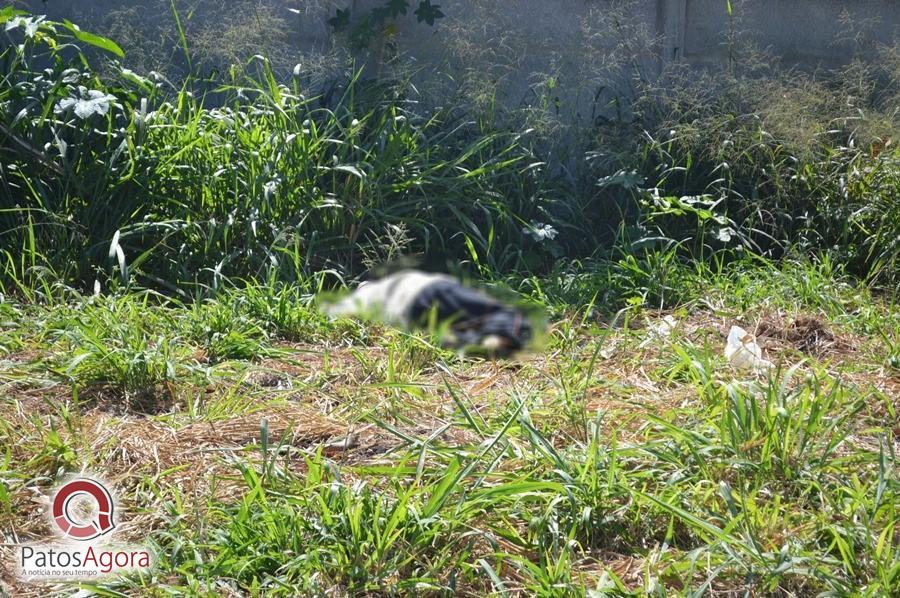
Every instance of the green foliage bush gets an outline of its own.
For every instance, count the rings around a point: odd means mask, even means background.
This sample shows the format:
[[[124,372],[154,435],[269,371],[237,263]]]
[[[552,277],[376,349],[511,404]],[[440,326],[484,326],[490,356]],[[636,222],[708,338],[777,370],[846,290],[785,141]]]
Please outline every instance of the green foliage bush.
[[[482,272],[546,272],[577,259],[611,260],[617,279],[640,270],[643,282],[630,280],[657,299],[666,294],[655,266],[687,257],[704,260],[729,252],[830,254],[851,272],[884,284],[897,284],[900,253],[900,150],[896,148],[898,79],[895,47],[877,67],[853,66],[829,78],[755,71],[717,75],[672,71],[657,84],[638,84],[631,117],[600,120],[566,154],[587,157],[586,176],[575,177],[551,144],[512,111],[502,117],[465,104],[434,108],[413,101],[394,86],[361,82],[357,73],[314,96],[301,86],[302,67],[289,85],[281,83],[267,59],[257,55],[207,92],[189,78],[179,88],[157,73],[145,77],[111,63],[95,69],[101,58],[80,49],[90,45],[116,58],[122,51],[110,40],[5,8],[0,13],[6,36],[0,55],[0,178],[0,290],[23,292],[53,280],[90,290],[95,285],[133,285],[199,297],[229,281],[275,279],[306,284],[314,273],[325,273],[327,287],[384,261],[412,253],[443,265],[470,262]]]
[[[658,225],[666,237],[688,241],[694,255],[702,254],[706,242],[713,249],[736,244],[776,257],[795,250],[812,254],[829,252],[858,276],[871,276],[883,283],[898,282],[900,211],[897,195],[900,184],[900,151],[895,142],[900,131],[899,72],[887,57],[900,54],[900,46],[884,49],[885,61],[879,65],[852,68],[813,79],[806,74],[769,72],[716,76],[710,73],[673,73],[663,87],[646,87],[635,106],[646,138],[622,160],[652,182],[651,194],[644,193],[646,224]],[[865,94],[852,85],[855,76],[858,88],[861,80],[881,93]],[[714,207],[708,214],[700,214],[700,209]],[[670,208],[677,202],[681,211]]]
[[[201,287],[217,287],[223,278],[262,277],[274,271],[285,280],[299,280],[317,271],[359,272],[364,258],[376,262],[386,237],[399,238],[405,251],[437,255],[480,255],[490,263],[510,257],[525,235],[522,228],[542,212],[540,164],[529,147],[528,135],[488,130],[450,110],[423,115],[407,109],[400,98],[372,101],[354,78],[330,106],[277,82],[265,59],[257,58],[259,79],[220,86],[221,106],[210,108],[186,88],[168,95],[165,81],[147,79],[124,70],[121,85],[106,84],[86,64],[84,53],[60,39],[63,34],[58,24],[28,20],[21,44],[9,44],[2,53],[6,85],[2,96],[4,136],[3,239],[6,278],[24,281],[49,268],[62,280],[90,285],[91,280],[121,279],[175,291]]]

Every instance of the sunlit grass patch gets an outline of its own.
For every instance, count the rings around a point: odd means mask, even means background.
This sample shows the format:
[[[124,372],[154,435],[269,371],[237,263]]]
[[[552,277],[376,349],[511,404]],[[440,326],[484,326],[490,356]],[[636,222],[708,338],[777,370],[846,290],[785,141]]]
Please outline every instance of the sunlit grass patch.
[[[588,292],[581,307],[553,320],[543,349],[501,363],[459,356],[434,347],[428,334],[411,334],[368,323],[323,319],[298,291],[268,287],[220,290],[218,297],[188,305],[150,295],[67,296],[47,306],[8,304],[4,311],[17,319],[3,330],[9,350],[3,363],[0,435],[6,446],[0,519],[23,535],[40,536],[47,531],[29,498],[32,488],[49,488],[59,472],[95,469],[109,473],[136,526],[141,521],[161,557],[155,580],[171,591],[293,594],[330,592],[413,593],[581,593],[592,587],[615,593],[646,593],[654,588],[803,593],[864,591],[876,595],[896,584],[896,381],[885,359],[892,349],[894,308],[863,290],[841,282],[776,298],[760,277],[771,265],[703,277],[683,292],[694,299],[663,313],[636,301],[611,314]],[[756,332],[775,370],[756,373],[731,367],[723,353],[726,330],[736,321]],[[787,265],[771,278],[803,290],[809,275],[825,283],[833,275]],[[130,578],[103,584],[117,591],[150,592],[150,579]],[[210,356],[218,335],[243,339],[233,351]],[[164,390],[150,403],[146,383]]]
[[[0,526],[0,558],[17,542],[49,538],[45,496],[68,472],[100,471],[123,503],[123,537],[153,544],[160,558],[156,571],[85,587],[99,593],[233,595],[379,594],[474,595],[691,594],[888,595],[899,587],[897,452],[900,429],[900,311],[889,287],[896,258],[896,155],[851,144],[852,130],[813,140],[802,152],[765,132],[758,117],[704,105],[705,120],[640,132],[626,156],[585,147],[587,191],[579,196],[564,164],[547,164],[533,131],[453,106],[422,113],[403,97],[377,102],[355,74],[329,98],[311,97],[277,81],[266,60],[257,59],[220,89],[222,105],[137,75],[110,84],[73,54],[62,58],[46,37],[0,48],[11,84],[0,90],[0,118],[10,130],[1,191],[13,206],[0,214]],[[403,331],[370,322],[326,318],[316,307],[317,296],[408,252],[468,270],[552,314],[541,342],[508,360],[494,361],[443,350],[437,331]],[[725,337],[735,324],[754,335],[772,369],[740,369],[724,353]],[[55,589],[10,581],[3,569],[0,580],[14,594]],[[61,59],[47,72],[30,60],[33,49]],[[752,210],[763,203],[773,210],[761,225]]]

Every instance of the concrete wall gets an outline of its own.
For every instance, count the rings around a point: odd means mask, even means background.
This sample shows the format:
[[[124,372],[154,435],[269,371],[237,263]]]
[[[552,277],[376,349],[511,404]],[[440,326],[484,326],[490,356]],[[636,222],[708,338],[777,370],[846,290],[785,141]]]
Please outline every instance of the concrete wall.
[[[728,49],[723,43],[732,32],[739,40],[751,40],[787,65],[798,65],[809,68],[838,66],[856,52],[874,59],[878,44],[891,44],[900,37],[900,0],[746,0],[734,3],[733,17],[728,17],[725,0],[678,0],[667,3],[684,5],[684,57],[689,63],[700,64],[721,63],[727,59]]]
[[[561,122],[579,122],[600,114],[609,116],[620,107],[615,98],[628,99],[635,78],[652,79],[673,61],[715,70],[729,64],[760,60],[808,70],[837,67],[854,56],[877,59],[879,45],[900,41],[900,0],[731,0],[731,15],[724,0],[440,0],[447,17],[432,28],[416,23],[411,14],[400,20],[395,42],[400,52],[424,67],[447,64],[456,84],[462,81],[477,98],[478,93],[507,105],[548,106],[551,119],[555,109]]]
[[[432,27],[417,23],[411,13],[397,23],[398,34],[386,42],[373,43],[374,71],[383,74],[392,67],[381,64],[396,51],[427,71],[448,62],[455,66],[443,76],[481,78],[497,87],[506,102],[526,101],[535,84],[548,81],[608,84],[602,75],[624,65],[645,75],[672,60],[707,66],[726,63],[730,55],[747,52],[749,42],[790,66],[799,65],[804,68],[831,67],[844,62],[854,53],[874,59],[878,44],[889,44],[900,38],[900,0],[732,0],[733,14],[727,15],[725,0],[439,0],[441,8],[448,16]],[[358,12],[378,0],[256,0],[239,3],[204,0],[176,0],[189,31],[202,31],[215,42],[216,26],[227,19],[233,6],[262,6],[283,21],[283,28],[270,36],[285,46],[285,56],[329,52],[336,44],[326,20],[339,7],[353,6]],[[101,33],[111,11],[129,9],[135,29],[156,23],[168,38],[160,41],[160,46],[175,43],[168,0],[0,0],[0,4],[15,4],[56,19],[69,18],[88,28],[99,24]],[[253,11],[229,22],[255,24]],[[270,42],[263,30],[260,45]],[[851,21],[857,32],[847,31]]]
[[[697,64],[711,64],[728,60],[728,40],[735,40],[739,46],[751,41],[760,48],[769,50],[772,56],[791,66],[797,65],[814,68],[842,64],[854,50],[873,58],[876,44],[889,44],[900,38],[900,0],[731,0],[732,14],[728,15],[727,0],[637,0],[633,2],[602,0],[508,0],[502,3],[477,0],[442,0],[449,18],[441,22],[441,27],[454,26],[471,19],[489,19],[479,27],[491,27],[490,21],[503,22],[511,36],[521,35],[535,45],[535,50],[550,49],[564,54],[578,36],[583,20],[593,14],[595,19],[616,6],[630,5],[631,15],[659,37],[658,56],[661,61],[682,60]],[[417,32],[413,18],[403,19],[403,37],[411,41],[410,48],[428,38],[438,46],[443,43],[436,32]]]

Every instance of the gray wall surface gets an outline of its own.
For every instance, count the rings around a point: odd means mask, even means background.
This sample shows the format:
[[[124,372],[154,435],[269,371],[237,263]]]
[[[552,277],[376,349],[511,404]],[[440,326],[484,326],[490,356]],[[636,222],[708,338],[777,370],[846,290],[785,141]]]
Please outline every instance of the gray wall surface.
[[[770,46],[773,54],[789,61],[811,65],[842,62],[846,55],[846,39],[842,42],[841,35],[846,26],[841,17],[844,12],[855,25],[864,25],[872,41],[891,44],[900,32],[900,0],[732,0],[733,18],[726,11],[727,0],[636,0],[632,2],[599,0],[441,0],[439,4],[448,17],[439,21],[435,33],[445,26],[483,17],[485,10],[509,27],[509,33],[524,35],[535,41],[553,40],[563,51],[578,21],[592,11],[603,10],[612,5],[632,4],[636,15],[650,28],[664,37],[668,58],[679,58],[671,52],[682,46],[681,56],[690,61],[706,62],[725,58],[726,52],[722,45],[732,27],[754,36],[762,46]],[[113,11],[131,7],[139,9],[134,14],[148,22],[168,21],[170,17],[169,0],[0,0],[0,5],[15,5],[56,19],[66,18],[97,22]],[[357,9],[376,4],[376,0],[258,0],[245,5],[260,4],[280,8],[285,18],[298,28],[296,39],[303,47],[326,43],[331,34],[325,20],[338,8],[353,7]],[[196,0],[176,0],[176,6],[194,21],[217,17],[216,13],[242,3]],[[410,41],[420,41],[423,36],[413,17],[401,18],[403,38],[408,32]],[[301,14],[287,13],[289,8],[299,10]]]
[[[395,22],[395,34],[374,40],[362,57],[368,61],[368,74],[384,76],[397,68],[419,68],[421,72],[465,82],[473,93],[515,104],[557,101],[556,89],[584,88],[586,94],[627,94],[628,79],[652,76],[670,62],[713,68],[762,50],[762,59],[807,69],[838,66],[853,57],[877,59],[879,44],[892,44],[900,41],[900,0],[732,0],[733,14],[729,15],[724,0],[437,0],[446,16],[433,27],[418,23],[411,13]],[[335,52],[346,46],[326,22],[337,8],[352,7],[357,15],[380,0],[175,0],[193,46],[210,50],[221,64],[237,62],[255,53],[274,55],[273,61],[286,68],[300,62],[311,69],[337,64]],[[120,41],[138,67],[154,68],[157,63],[180,56],[169,0],[0,0],[0,4],[14,4],[54,19],[67,18]],[[587,110],[584,97],[573,102],[578,110]],[[419,0],[409,0],[414,9]]]
[[[900,0],[745,0],[742,4],[734,3],[735,11],[733,19],[728,16],[724,0],[682,0],[668,3],[685,5],[684,36],[684,58],[692,63],[706,64],[727,59],[727,48],[722,44],[733,27],[736,35],[748,37],[788,65],[798,64],[809,67],[836,66],[845,62],[855,51],[874,59],[878,44],[893,44],[900,35]]]

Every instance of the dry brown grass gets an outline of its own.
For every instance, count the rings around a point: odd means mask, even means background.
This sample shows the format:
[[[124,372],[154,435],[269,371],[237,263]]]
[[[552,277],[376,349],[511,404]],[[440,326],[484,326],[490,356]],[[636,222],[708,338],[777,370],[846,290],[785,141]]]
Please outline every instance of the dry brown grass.
[[[182,515],[189,520],[202,521],[206,504],[238,503],[246,487],[235,469],[235,459],[261,463],[261,422],[266,422],[269,446],[294,472],[305,473],[304,457],[320,451],[329,459],[349,465],[390,464],[393,452],[405,445],[402,436],[425,439],[458,416],[454,392],[478,418],[495,419],[515,393],[532,397],[532,419],[549,431],[552,444],[562,448],[578,437],[577,425],[560,406],[560,370],[569,362],[588,362],[593,351],[590,335],[582,335],[574,356],[560,349],[525,355],[511,362],[472,361],[399,370],[400,380],[385,381],[388,350],[377,347],[334,348],[325,353],[305,344],[279,343],[283,357],[266,359],[204,387],[178,384],[147,394],[158,402],[149,404],[105,386],[83,389],[76,404],[69,386],[9,386],[7,400],[0,401],[0,417],[16,430],[20,441],[10,448],[13,462],[21,465],[33,457],[50,429],[58,430],[64,441],[78,448],[83,467],[101,473],[121,499],[122,539],[139,540],[164,523],[166,504],[175,494],[189,498],[193,511]],[[900,379],[894,371],[859,364],[866,361],[868,339],[836,328],[813,314],[770,312],[750,321],[708,311],[699,311],[680,318],[670,338],[640,345],[646,330],[618,329],[610,334],[589,377],[574,394],[584,413],[606,412],[603,434],[614,434],[626,444],[637,445],[648,432],[648,416],[672,419],[698,405],[697,389],[689,382],[664,375],[672,360],[670,341],[720,352],[730,325],[739,324],[756,333],[769,359],[784,366],[811,359],[859,392],[890,397],[900,397]],[[13,514],[0,518],[7,543],[52,537],[46,514],[53,471],[49,462],[42,466],[46,475],[31,480],[12,494]],[[609,569],[631,588],[639,589],[647,562],[634,556],[612,552],[592,554],[572,570],[590,584]],[[9,595],[34,595],[57,589],[52,584],[24,585],[16,582],[9,566],[12,544],[0,547],[0,579]],[[889,417],[884,402],[873,401],[847,445],[876,451],[878,439],[866,431],[866,423]],[[446,446],[472,447],[484,440],[471,430],[451,425],[437,438]],[[183,411],[190,398],[209,406],[241,396],[229,408],[199,417]],[[36,363],[43,356],[31,350],[9,357],[12,363]],[[648,312],[637,328],[652,324],[667,314]],[[497,468],[498,473],[515,471],[521,464],[511,458]],[[738,374],[726,366],[714,374],[725,382]],[[140,488],[148,479],[158,490],[153,496]],[[64,421],[60,404],[69,407],[69,422]],[[512,589],[518,573],[506,571]],[[900,439],[900,421],[889,423]],[[379,426],[381,419],[401,436]]]

